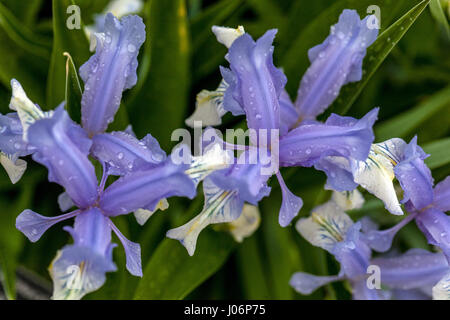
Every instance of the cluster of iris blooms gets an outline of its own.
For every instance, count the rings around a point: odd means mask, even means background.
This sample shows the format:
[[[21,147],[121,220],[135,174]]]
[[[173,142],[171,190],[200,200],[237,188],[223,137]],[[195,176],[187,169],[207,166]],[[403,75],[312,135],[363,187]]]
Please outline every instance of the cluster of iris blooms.
[[[310,217],[297,220],[296,228],[305,239],[333,254],[342,267],[337,276],[316,276],[300,272],[293,275],[289,284],[304,295],[331,281],[347,280],[351,284],[353,299],[450,298],[450,220],[444,212],[450,209],[450,177],[435,185],[424,159],[428,156],[418,145],[416,137],[407,143],[398,137],[376,144],[372,128],[377,118],[378,108],[373,109],[360,119],[332,114],[324,123],[315,119],[332,104],[344,84],[361,80],[363,72],[362,64],[367,48],[377,39],[378,31],[369,21],[374,15],[361,19],[355,10],[344,10],[325,41],[308,51],[310,66],[301,80],[296,101],[292,102],[284,88],[287,81],[283,71],[273,65],[273,41],[277,30],[269,30],[256,41],[242,28],[212,27],[217,40],[229,49],[225,57],[230,67],[220,69],[223,79],[216,90],[199,92],[195,111],[186,121],[187,125],[215,126],[221,123],[221,117],[229,111],[235,116],[244,115],[249,129],[277,133],[277,150],[272,149],[268,139],[250,138],[250,146],[226,143],[213,133],[214,139],[200,142],[201,154],[194,156],[186,146],[178,145],[168,156],[160,147],[158,141],[149,134],[138,140],[130,126],[123,131],[106,132],[120,105],[123,91],[133,87],[137,80],[138,52],[145,39],[145,26],[140,16],[128,15],[119,20],[109,12],[102,22],[102,29],[95,33],[96,52],[78,71],[84,84],[81,126],[70,119],[63,103],[52,111],[44,112],[27,97],[19,82],[13,79],[10,107],[15,112],[0,116],[0,137],[1,161],[13,183],[17,182],[25,171],[26,163],[21,157],[28,156],[48,169],[48,179],[66,189],[57,199],[63,215],[47,217],[26,209],[17,217],[16,226],[31,242],[36,242],[50,226],[74,217],[74,227],[65,227],[74,241],[57,252],[49,270],[54,284],[53,299],[78,299],[104,285],[106,273],[117,270],[113,260],[111,234],[115,233],[125,249],[127,270],[133,275],[142,276],[140,245],[126,238],[112,222],[115,216],[133,213],[140,224],[144,224],[156,210],[168,208],[167,199],[173,196],[194,198],[201,182],[205,199],[202,212],[185,225],[168,231],[166,236],[180,241],[190,255],[195,254],[196,241],[201,231],[210,224],[228,223],[237,242],[253,233],[259,222],[258,201],[270,195],[269,178],[275,174],[282,190],[282,202],[278,220],[282,227],[289,226],[303,205],[302,199],[288,189],[279,171],[279,167],[314,167],[327,175],[326,189],[334,190],[331,200],[313,210]],[[387,230],[379,230],[374,222],[366,218],[354,223],[345,211],[362,207],[364,200],[357,186],[362,187],[383,201],[387,210],[394,215],[404,215],[401,203],[409,214],[397,225]],[[372,251],[385,252],[390,250],[395,233],[413,219],[431,244],[440,249],[436,252],[414,249],[403,254],[372,257]],[[382,287],[368,285],[368,269],[371,264],[380,268]],[[276,157],[278,165],[268,172],[266,165],[258,156],[261,150]],[[399,201],[393,183],[395,177],[403,191],[403,200]],[[99,182],[91,159],[98,161],[103,169]],[[107,185],[108,176],[118,176],[115,181]],[[180,152],[188,158],[183,162],[178,161]]]

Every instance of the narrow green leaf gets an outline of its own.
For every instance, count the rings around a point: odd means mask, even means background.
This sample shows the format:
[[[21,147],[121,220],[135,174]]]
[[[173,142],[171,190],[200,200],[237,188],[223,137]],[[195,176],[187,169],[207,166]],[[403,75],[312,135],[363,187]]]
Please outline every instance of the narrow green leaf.
[[[441,28],[447,39],[448,40],[450,40],[450,26],[444,11],[441,4],[440,0],[431,0],[430,5],[430,10],[432,15],[438,23]]]
[[[271,299],[292,299],[294,294],[293,290],[289,285],[289,281],[293,273],[300,270],[302,266],[300,254],[299,250],[292,237],[293,228],[282,228],[278,222],[278,214],[281,203],[281,193],[279,188],[276,188],[277,192],[272,191],[271,196],[280,201],[263,201],[260,206],[262,213],[263,219],[261,227],[263,232],[265,249],[267,254],[269,273],[268,277],[271,285]]]
[[[375,127],[375,134],[378,142],[394,137],[400,137],[402,138],[411,133],[423,123],[438,113],[442,113],[443,118],[450,118],[450,86],[449,86],[433,95],[415,107],[407,111],[385,121]]]
[[[425,163],[431,168],[429,169],[435,169],[443,166],[450,163],[450,138],[446,138],[426,144],[423,148],[426,153],[430,154],[429,158],[425,159]]]
[[[225,262],[232,251],[235,247],[235,243],[229,235],[211,230],[204,230],[199,238],[195,254],[191,258],[187,253],[185,248],[177,241],[170,239],[163,240],[156,250],[145,268],[143,279],[141,280],[135,293],[134,299],[182,299],[185,297],[218,270]]]
[[[140,79],[127,106],[129,111],[134,130],[138,136],[151,132],[154,137],[160,141],[163,148],[169,148],[171,134],[173,130],[183,125],[188,98],[189,76],[189,40],[185,2],[181,0],[153,0],[146,9],[147,39],[145,43],[143,62],[139,73]]]
[[[334,112],[340,114],[345,114],[350,108],[375,72],[388,55],[427,6],[430,0],[424,0],[416,5],[380,35],[374,43],[368,48],[363,64],[363,77],[361,81],[350,83],[342,88],[339,96],[330,108],[330,112]]]
[[[257,234],[256,234],[246,240],[238,246],[237,253],[237,263],[240,276],[239,280],[242,285],[245,299],[269,299],[271,298],[267,281],[267,265],[261,254]]]
[[[53,31],[54,35],[53,42],[53,46],[47,84],[47,104],[46,109],[52,109],[61,103],[65,98],[65,82],[66,75],[65,68],[66,64],[64,52],[68,52],[72,57],[75,65],[79,67],[88,60],[90,55],[88,41],[83,31],[82,22],[79,29],[69,29],[66,24],[67,20],[70,16],[67,12],[67,7],[76,3],[72,0],[53,0],[52,6],[53,12]]]
[[[9,8],[12,13],[23,23],[30,25],[34,23],[36,19],[43,0],[24,1],[10,0],[3,0],[6,7]]]

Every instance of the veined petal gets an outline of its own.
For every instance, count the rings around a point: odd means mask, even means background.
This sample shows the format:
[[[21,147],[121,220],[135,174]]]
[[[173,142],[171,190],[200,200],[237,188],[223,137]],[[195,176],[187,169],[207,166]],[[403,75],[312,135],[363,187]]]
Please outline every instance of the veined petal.
[[[194,113],[189,117],[185,121],[186,125],[192,128],[199,125],[199,124],[203,127],[220,125],[222,122],[221,118],[226,112],[223,105],[224,98],[224,94],[229,85],[227,83],[223,78],[217,89],[213,91],[203,90],[198,93],[196,97],[196,104]]]
[[[265,174],[264,170],[265,166],[259,162],[256,154],[250,150],[242,153],[237,160],[235,164],[226,169],[213,172],[210,176],[214,183],[222,189],[230,191],[237,191],[241,199],[254,205],[256,205],[261,199],[269,194],[271,189],[267,186],[267,182],[271,175],[272,174]]]
[[[241,106],[245,111],[247,119],[248,127],[252,129],[279,129],[280,123],[280,109],[278,100],[287,80],[283,72],[274,66],[272,57],[273,49],[272,43],[277,30],[269,30],[259,39],[255,42],[250,35],[246,33],[235,40],[231,46],[227,57],[230,62],[231,69],[236,78],[236,86],[230,86],[227,90],[232,90],[232,96]]]
[[[426,210],[417,214],[416,221],[418,226],[424,234],[430,244],[440,247],[450,262],[450,217],[441,211],[434,208],[430,208]]]
[[[240,243],[243,242],[244,238],[250,237],[258,228],[260,224],[261,219],[259,210],[257,206],[252,205],[248,204],[244,204],[241,215],[235,220],[230,222],[227,227],[229,231],[235,240]]]
[[[369,152],[374,137],[372,127],[377,117],[378,109],[375,108],[359,120],[355,121],[350,125],[340,125],[334,120],[340,116],[335,115],[324,123],[313,123],[303,124],[292,130],[280,139],[280,161],[282,166],[312,166],[321,159],[328,156],[339,156],[352,159],[365,160]]]
[[[312,119],[323,112],[337,97],[342,86],[348,83],[361,80],[362,74],[362,62],[366,53],[366,49],[374,42],[378,34],[378,29],[369,29],[367,25],[367,18],[361,20],[358,14],[355,10],[351,10],[345,9],[339,17],[339,22],[331,27],[330,34],[323,43],[314,47],[309,50],[308,54],[311,65],[306,72],[302,79],[298,92],[298,96],[296,102],[296,106],[302,119]]]
[[[334,248],[335,244],[344,240],[349,229],[353,225],[353,221],[350,218],[337,204],[332,201],[326,203],[313,209],[310,217],[298,220],[296,227],[297,231],[309,242],[313,245],[320,247],[330,252]]]
[[[163,199],[159,201],[154,210],[141,209],[137,209],[134,213],[134,215],[137,221],[140,225],[144,225],[147,221],[155,212],[159,210],[163,211],[167,209],[169,206],[167,199]]]
[[[291,100],[286,90],[282,90],[279,98],[280,112],[280,136],[285,135],[296,123],[299,117],[298,113]]]
[[[278,171],[277,176],[282,192],[282,203],[279,214],[279,222],[280,226],[285,227],[289,225],[294,217],[297,215],[303,205],[302,199],[293,194],[288,188],[285,183],[280,173]]]
[[[369,288],[367,285],[367,279],[363,279],[353,282],[351,286],[352,286],[352,299],[355,300],[386,300],[390,299],[391,295],[392,294],[388,291],[384,291],[380,289],[373,288]]]
[[[450,300],[450,273],[448,273],[433,287],[432,292],[433,296],[433,300]]]
[[[430,285],[436,284],[448,271],[449,267],[444,255],[441,253],[432,253],[422,249],[411,249],[406,253],[396,257],[374,258],[370,264],[380,267],[381,273],[381,283],[392,288],[407,289],[421,288]]]
[[[353,170],[354,181],[383,201],[387,210],[393,214],[402,215],[403,213],[392,182],[395,176],[394,171],[394,167],[401,161],[406,144],[403,140],[394,138],[384,142],[372,145],[368,158],[364,161],[354,161],[352,170]]]
[[[406,146],[404,154],[404,159],[397,164],[394,169],[395,175],[401,186],[404,192],[404,196],[403,203],[409,200],[411,201],[415,208],[419,210],[429,205],[433,202],[433,180],[430,169],[425,165],[424,160],[427,156],[417,144],[417,137],[414,137],[410,143]]]
[[[145,26],[140,17],[133,15],[127,16],[119,20],[109,13],[105,17],[104,34],[97,36],[97,44],[96,53],[84,64],[80,68],[80,75],[85,84],[82,99],[82,123],[84,128],[91,136],[105,131],[109,123],[113,121],[114,116],[120,104],[123,91],[132,87],[136,84],[137,78],[136,71],[138,63],[137,56],[140,48],[145,39]]]
[[[450,210],[450,176],[447,176],[444,180],[437,184],[434,189],[434,199],[433,206],[445,212]]]
[[[224,45],[228,48],[229,48],[236,39],[245,33],[243,26],[239,26],[236,28],[225,27],[219,26],[212,26],[212,31],[215,35],[216,37],[218,42]]]
[[[204,206],[202,212],[183,226],[169,230],[166,235],[169,238],[179,240],[187,250],[189,255],[192,256],[195,251],[197,239],[201,231],[206,227],[211,224],[230,222],[238,218],[241,214],[243,205],[243,201],[239,197],[236,191],[226,191],[215,185],[210,179],[206,179],[203,183],[203,187],[205,198]]]
[[[20,231],[32,242],[37,242],[47,229],[57,223],[73,217],[80,213],[78,210],[62,215],[54,217],[46,217],[39,214],[31,210],[26,209],[17,217],[16,222],[16,228]]]
[[[166,159],[166,153],[160,147],[158,141],[149,134],[140,141],[129,133],[118,131],[117,132],[97,134],[92,139],[91,154],[99,160],[108,165],[108,174],[115,175],[124,175],[134,171],[152,167],[160,163]]]
[[[105,190],[100,199],[100,206],[107,215],[114,216],[125,214],[141,209],[154,210],[160,200],[173,196],[184,196],[191,199],[195,196],[196,190],[194,182],[183,172],[186,170],[186,165],[175,165],[170,158],[163,163],[153,168],[145,170],[133,172],[119,179],[113,183]]]
[[[63,186],[70,197],[78,207],[85,208],[92,204],[97,198],[97,179],[95,173],[94,167],[88,159],[88,154],[91,143],[83,129],[70,120],[69,116],[61,105],[56,110],[51,118],[46,118],[38,120],[29,127],[29,143],[37,149],[33,155],[33,159],[47,167],[49,173],[48,177],[50,182],[55,182]]]
[[[28,98],[20,83],[17,80],[13,79],[11,81],[12,92],[12,96],[10,102],[9,109],[17,111],[18,116],[22,125],[23,133],[23,140],[28,142],[28,130],[29,126],[37,120],[47,116],[43,111]]]
[[[71,245],[63,248],[57,255],[50,266],[49,270],[54,286],[52,299],[57,300],[79,300],[85,295],[98,289],[103,285],[106,279],[105,273],[117,270],[114,263],[108,258],[97,253],[87,247],[82,247],[75,245]]]
[[[27,163],[25,160],[19,159],[18,159],[14,156],[8,155],[2,152],[0,152],[0,162],[1,164],[4,168],[13,184],[17,183],[20,180],[24,173],[27,167]]]
[[[316,276],[311,274],[300,272],[298,272],[293,274],[289,282],[290,286],[291,286],[298,292],[304,295],[309,295],[317,289],[331,282],[342,280],[342,277],[338,275],[336,276]]]
[[[126,268],[131,274],[135,276],[142,277],[143,275],[142,271],[141,254],[141,248],[139,244],[131,241],[126,238],[114,224],[110,221],[110,226],[117,236],[121,242],[124,248],[126,256]]]
[[[232,164],[234,159],[232,150],[226,150],[222,147],[220,142],[216,142],[208,145],[203,151],[203,155],[199,156],[192,156],[190,161],[192,161],[190,166],[185,172],[194,182],[196,185],[205,178],[213,172],[219,170],[226,169]]]
[[[332,200],[340,207],[345,211],[349,210],[358,209],[362,208],[362,207],[364,203],[364,199],[361,193],[356,189],[355,189],[351,191],[342,191],[344,192],[333,191],[332,196]]]

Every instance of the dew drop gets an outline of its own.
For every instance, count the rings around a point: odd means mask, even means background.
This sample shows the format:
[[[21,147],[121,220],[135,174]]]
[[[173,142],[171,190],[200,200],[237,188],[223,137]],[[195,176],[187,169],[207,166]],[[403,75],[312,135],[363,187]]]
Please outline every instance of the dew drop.
[[[128,50],[128,52],[132,53],[136,51],[136,47],[132,44],[128,44],[127,48]]]
[[[120,160],[123,159],[124,155],[122,152],[120,152],[117,154],[117,158]]]

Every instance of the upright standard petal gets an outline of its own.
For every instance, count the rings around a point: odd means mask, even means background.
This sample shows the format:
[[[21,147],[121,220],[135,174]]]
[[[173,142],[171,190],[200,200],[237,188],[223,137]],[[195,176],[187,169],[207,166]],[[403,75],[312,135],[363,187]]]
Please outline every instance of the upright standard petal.
[[[86,208],[96,200],[97,196],[97,179],[95,173],[94,167],[88,159],[88,155],[91,144],[91,140],[87,138],[86,133],[70,119],[63,106],[59,106],[51,118],[45,118],[37,121],[30,126],[29,131],[29,143],[37,149],[33,155],[33,159],[47,167],[49,174],[49,181],[55,182],[63,186],[70,197],[79,208]]]
[[[395,175],[401,186],[404,192],[404,197],[403,202],[411,201],[415,208],[419,210],[429,205],[433,202],[433,180],[430,169],[425,165],[424,160],[427,156],[417,144],[417,137],[414,137],[408,145],[406,146],[404,154],[404,159],[394,167]]]
[[[291,131],[280,139],[280,162],[282,166],[312,166],[321,159],[330,156],[338,156],[352,159],[365,160],[367,157],[374,138],[372,127],[377,117],[378,109],[373,109],[360,120],[354,121],[350,124],[347,123],[343,124],[337,121],[338,116],[334,115],[327,120],[324,124],[320,123],[313,123],[303,124]]]
[[[141,209],[154,210],[160,200],[173,196],[184,196],[192,199],[195,195],[196,191],[194,182],[184,172],[186,169],[187,165],[175,165],[170,158],[163,163],[151,169],[133,172],[119,179],[110,185],[103,193],[100,198],[99,205],[107,215],[114,216],[125,214]]]
[[[243,202],[236,191],[224,190],[214,184],[214,182],[207,178],[203,183],[203,187],[205,198],[204,206],[202,212],[183,226],[169,230],[166,236],[172,239],[179,240],[187,250],[189,255],[192,256],[195,251],[197,239],[201,231],[206,227],[211,224],[230,222],[237,219],[241,214],[243,206]]]
[[[280,123],[280,114],[279,97],[285,85],[287,80],[283,72],[273,65],[273,48],[272,43],[277,30],[269,30],[259,39],[255,42],[249,34],[245,34],[236,39],[231,46],[227,57],[230,62],[230,67],[236,78],[236,85],[228,87],[227,91],[232,90],[232,97],[239,103],[246,113],[248,127],[252,129],[279,129]]]
[[[133,171],[141,170],[152,167],[157,165],[166,159],[166,153],[160,147],[158,141],[149,134],[140,141],[132,135],[125,132],[117,132],[97,134],[92,139],[91,154],[99,160],[107,165],[108,174],[121,176],[129,173]]]
[[[327,108],[328,108],[338,95],[342,86],[348,83],[361,80],[362,76],[362,62],[366,53],[366,49],[374,42],[378,34],[378,28],[369,29],[367,22],[368,16],[362,21],[356,11],[346,9],[341,13],[338,23],[331,27],[330,34],[323,43],[314,47],[309,50],[308,55],[311,65],[308,69],[303,77],[299,88],[296,102],[296,106],[301,118],[306,119],[313,119]]]
[[[85,84],[82,99],[82,123],[84,128],[91,136],[105,131],[109,123],[113,121],[114,116],[120,104],[123,90],[133,87],[137,81],[136,69],[138,64],[137,57],[140,48],[145,39],[145,25],[140,17],[133,15],[127,16],[119,20],[109,13],[105,17],[104,33],[97,34],[97,45],[96,52],[85,64],[80,67],[80,75]]]
[[[442,249],[443,252],[446,256],[450,263],[450,217],[441,211],[434,208],[430,208],[426,210],[417,214],[416,219],[417,226],[421,229],[430,244],[437,246]]]
[[[445,212],[450,210],[450,176],[447,176],[444,180],[437,184],[434,189],[434,197],[433,206]]]

